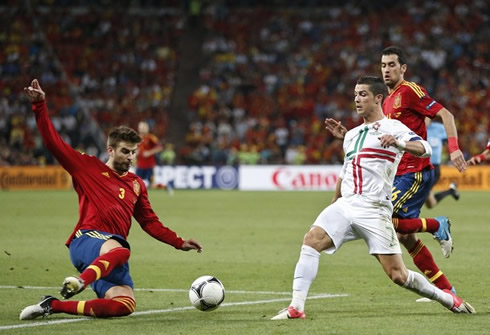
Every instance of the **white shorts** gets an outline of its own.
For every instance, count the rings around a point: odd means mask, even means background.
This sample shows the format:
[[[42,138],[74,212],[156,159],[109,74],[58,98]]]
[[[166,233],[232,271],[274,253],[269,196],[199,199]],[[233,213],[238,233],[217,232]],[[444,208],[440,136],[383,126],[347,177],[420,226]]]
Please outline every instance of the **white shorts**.
[[[364,239],[369,249],[369,254],[401,254],[401,251],[398,239],[392,223],[392,211],[391,204],[386,204],[368,202],[361,196],[356,195],[346,199],[342,197],[321,212],[313,224],[313,226],[317,226],[326,231],[333,241],[334,246],[324,251],[329,254],[333,254],[341,247],[343,243],[359,239]]]

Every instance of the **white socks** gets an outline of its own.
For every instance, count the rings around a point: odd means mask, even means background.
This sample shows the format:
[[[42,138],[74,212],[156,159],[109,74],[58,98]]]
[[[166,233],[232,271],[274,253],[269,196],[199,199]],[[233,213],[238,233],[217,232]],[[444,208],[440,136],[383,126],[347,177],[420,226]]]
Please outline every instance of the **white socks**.
[[[419,273],[409,270],[408,271],[408,276],[407,281],[402,286],[424,297],[437,301],[447,308],[451,308],[453,305],[453,299],[452,295],[441,290],[435,286],[430,283],[424,276]]]
[[[318,272],[320,253],[310,246],[303,245],[301,249],[300,256],[295,268],[293,284],[293,297],[290,305],[299,311],[303,311],[307,295],[310,287]]]

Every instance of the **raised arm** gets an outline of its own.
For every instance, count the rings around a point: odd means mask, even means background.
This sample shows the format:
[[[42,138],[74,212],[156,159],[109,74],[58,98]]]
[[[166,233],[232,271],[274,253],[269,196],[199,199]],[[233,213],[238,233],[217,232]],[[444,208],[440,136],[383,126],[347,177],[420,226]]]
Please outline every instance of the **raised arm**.
[[[83,167],[83,163],[82,154],[74,149],[63,140],[54,127],[49,117],[45,99],[46,99],[46,94],[42,89],[37,79],[34,79],[29,87],[25,87],[24,91],[26,95],[32,103],[32,109],[35,115],[37,124],[45,145],[63,167],[71,174],[72,174],[78,169]]]

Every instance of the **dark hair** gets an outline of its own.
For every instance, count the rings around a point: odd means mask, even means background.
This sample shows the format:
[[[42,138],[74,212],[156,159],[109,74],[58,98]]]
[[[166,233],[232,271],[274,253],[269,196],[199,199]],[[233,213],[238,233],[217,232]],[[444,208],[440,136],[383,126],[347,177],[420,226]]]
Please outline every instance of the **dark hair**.
[[[359,85],[364,84],[369,86],[369,90],[373,93],[374,96],[381,94],[383,97],[382,101],[388,95],[388,91],[386,86],[384,82],[380,77],[376,76],[361,76],[357,81],[358,86]]]
[[[389,46],[382,51],[382,55],[392,55],[394,54],[398,56],[398,60],[401,66],[402,65],[407,64],[407,55],[405,51],[401,47],[395,46]]]
[[[116,149],[120,142],[125,142],[133,144],[137,144],[141,142],[142,139],[134,129],[124,126],[120,126],[111,130],[108,137],[107,145],[112,147]]]

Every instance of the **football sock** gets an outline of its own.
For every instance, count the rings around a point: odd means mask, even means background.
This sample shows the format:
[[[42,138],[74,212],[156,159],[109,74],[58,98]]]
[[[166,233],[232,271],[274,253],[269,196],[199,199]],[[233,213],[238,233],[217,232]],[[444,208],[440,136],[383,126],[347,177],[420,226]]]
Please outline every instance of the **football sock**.
[[[81,273],[80,277],[83,281],[86,287],[87,286],[96,280],[97,280],[106,276],[117,266],[121,266],[125,264],[129,259],[130,253],[129,249],[121,247],[118,248],[115,248],[97,258]]]
[[[451,308],[453,304],[453,297],[449,294],[444,292],[436,287],[432,285],[420,274],[414,271],[408,270],[408,274],[407,281],[402,286],[424,297],[440,302],[444,307]]]
[[[52,305],[52,313],[65,313],[75,315],[82,315],[96,317],[106,317],[125,316],[135,312],[135,301],[131,297],[125,296],[118,296],[111,299],[97,299],[85,301],[65,301],[53,300]]]
[[[439,202],[446,197],[454,193],[454,190],[452,189],[447,189],[449,190],[439,192],[434,195],[437,202]]]
[[[433,233],[438,231],[439,227],[439,223],[436,219],[432,218],[417,218],[411,219],[393,218],[392,220],[396,231],[400,233],[405,234],[421,232],[428,232]]]
[[[409,252],[412,258],[415,265],[419,268],[421,272],[425,274],[429,280],[441,290],[446,289],[451,290],[452,286],[449,282],[445,275],[439,269],[434,260],[432,255],[428,249],[421,240],[417,240],[415,246]]]
[[[310,287],[317,274],[319,265],[320,253],[310,246],[303,245],[301,249],[300,256],[295,268],[293,284],[293,297],[290,305],[299,311],[303,311],[307,295]]]

